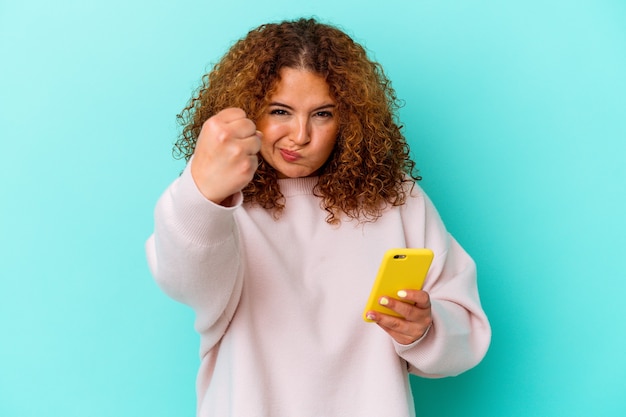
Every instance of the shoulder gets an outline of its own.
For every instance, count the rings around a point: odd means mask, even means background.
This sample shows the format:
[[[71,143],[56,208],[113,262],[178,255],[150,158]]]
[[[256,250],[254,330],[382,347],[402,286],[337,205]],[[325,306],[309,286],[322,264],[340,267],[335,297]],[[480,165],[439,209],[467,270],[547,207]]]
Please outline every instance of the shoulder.
[[[407,176],[404,180],[402,184],[402,192],[404,193],[405,199],[403,206],[408,207],[422,206],[428,201],[430,201],[424,190],[418,183],[418,182]]]

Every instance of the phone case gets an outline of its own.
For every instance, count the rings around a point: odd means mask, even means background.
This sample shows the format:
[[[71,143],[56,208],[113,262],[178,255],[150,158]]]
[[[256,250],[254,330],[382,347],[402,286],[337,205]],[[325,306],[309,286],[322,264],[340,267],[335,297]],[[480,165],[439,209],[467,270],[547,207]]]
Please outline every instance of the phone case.
[[[383,296],[397,298],[398,290],[421,289],[432,261],[434,254],[430,249],[406,248],[389,249],[385,254],[381,263],[373,286],[367,303],[363,312],[363,319],[368,322],[372,321],[366,317],[368,311],[377,311],[386,314],[401,317],[399,314],[379,304],[379,299]]]

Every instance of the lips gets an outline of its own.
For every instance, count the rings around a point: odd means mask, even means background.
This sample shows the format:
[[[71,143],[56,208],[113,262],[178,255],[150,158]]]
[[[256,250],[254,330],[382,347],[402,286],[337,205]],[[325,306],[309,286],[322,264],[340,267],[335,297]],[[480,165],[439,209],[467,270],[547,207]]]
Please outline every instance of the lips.
[[[285,149],[280,149],[280,153],[283,159],[288,162],[294,162],[301,158],[300,154],[298,152],[292,151]]]

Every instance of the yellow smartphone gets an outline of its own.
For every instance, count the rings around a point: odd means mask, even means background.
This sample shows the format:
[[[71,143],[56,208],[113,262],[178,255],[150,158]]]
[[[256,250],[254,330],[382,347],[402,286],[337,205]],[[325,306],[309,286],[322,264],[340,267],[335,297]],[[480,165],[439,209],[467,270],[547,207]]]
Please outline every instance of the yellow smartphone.
[[[367,303],[363,312],[363,319],[368,322],[373,322],[366,316],[369,311],[377,311],[386,314],[401,317],[399,314],[379,304],[379,299],[383,296],[397,298],[397,292],[401,290],[414,289],[421,289],[434,256],[432,250],[425,248],[395,248],[387,250],[383,257],[373,286]]]

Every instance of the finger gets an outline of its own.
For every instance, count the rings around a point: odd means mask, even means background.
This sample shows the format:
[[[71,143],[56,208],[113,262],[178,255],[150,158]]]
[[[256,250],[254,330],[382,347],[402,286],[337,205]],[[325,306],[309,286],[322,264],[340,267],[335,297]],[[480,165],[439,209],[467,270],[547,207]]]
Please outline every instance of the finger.
[[[254,173],[257,169],[259,164],[258,160],[258,156],[255,154],[249,156],[249,158],[243,166],[244,170],[250,178],[251,179]]]
[[[412,321],[374,311],[370,311],[367,315],[368,319],[372,320],[397,341],[404,344],[409,344],[422,337],[432,324],[432,317],[428,316],[416,321]]]
[[[232,120],[226,124],[227,128],[231,133],[234,138],[243,139],[248,138],[253,136],[257,136],[258,131],[254,122],[246,117]]]
[[[226,123],[236,120],[246,118],[247,116],[244,110],[240,108],[233,107],[231,108],[227,108],[220,111],[215,115],[216,118]]]
[[[409,331],[410,323],[405,320],[405,319],[385,314],[378,314],[376,321],[377,324],[382,327],[386,330],[401,333],[403,334]]]
[[[256,152],[257,153],[260,151],[261,147],[261,142],[263,138],[263,134],[261,131],[257,130],[256,130],[254,135],[253,138],[254,142],[255,142],[257,147]]]
[[[386,308],[391,310],[398,314],[403,318],[412,321],[416,319],[419,314],[419,310],[415,307],[413,302],[409,300],[399,300],[389,297],[384,296],[379,299],[379,304]]]
[[[247,117],[246,113],[241,108],[228,108],[219,112],[205,121],[203,125],[200,137],[207,136],[211,136],[221,141],[226,141],[230,139],[237,139],[246,138],[253,135],[257,132],[255,123]]]
[[[242,147],[247,155],[257,155],[261,148],[261,135],[259,131],[255,131],[257,132],[253,135],[239,140],[238,145]]]
[[[397,293],[398,298],[405,302],[410,302],[415,306],[422,309],[427,309],[431,307],[430,296],[426,291],[420,290],[402,290]]]
[[[395,340],[399,343],[404,344],[409,344],[418,339],[421,335],[419,326],[400,318],[383,314],[379,314],[376,323]]]

